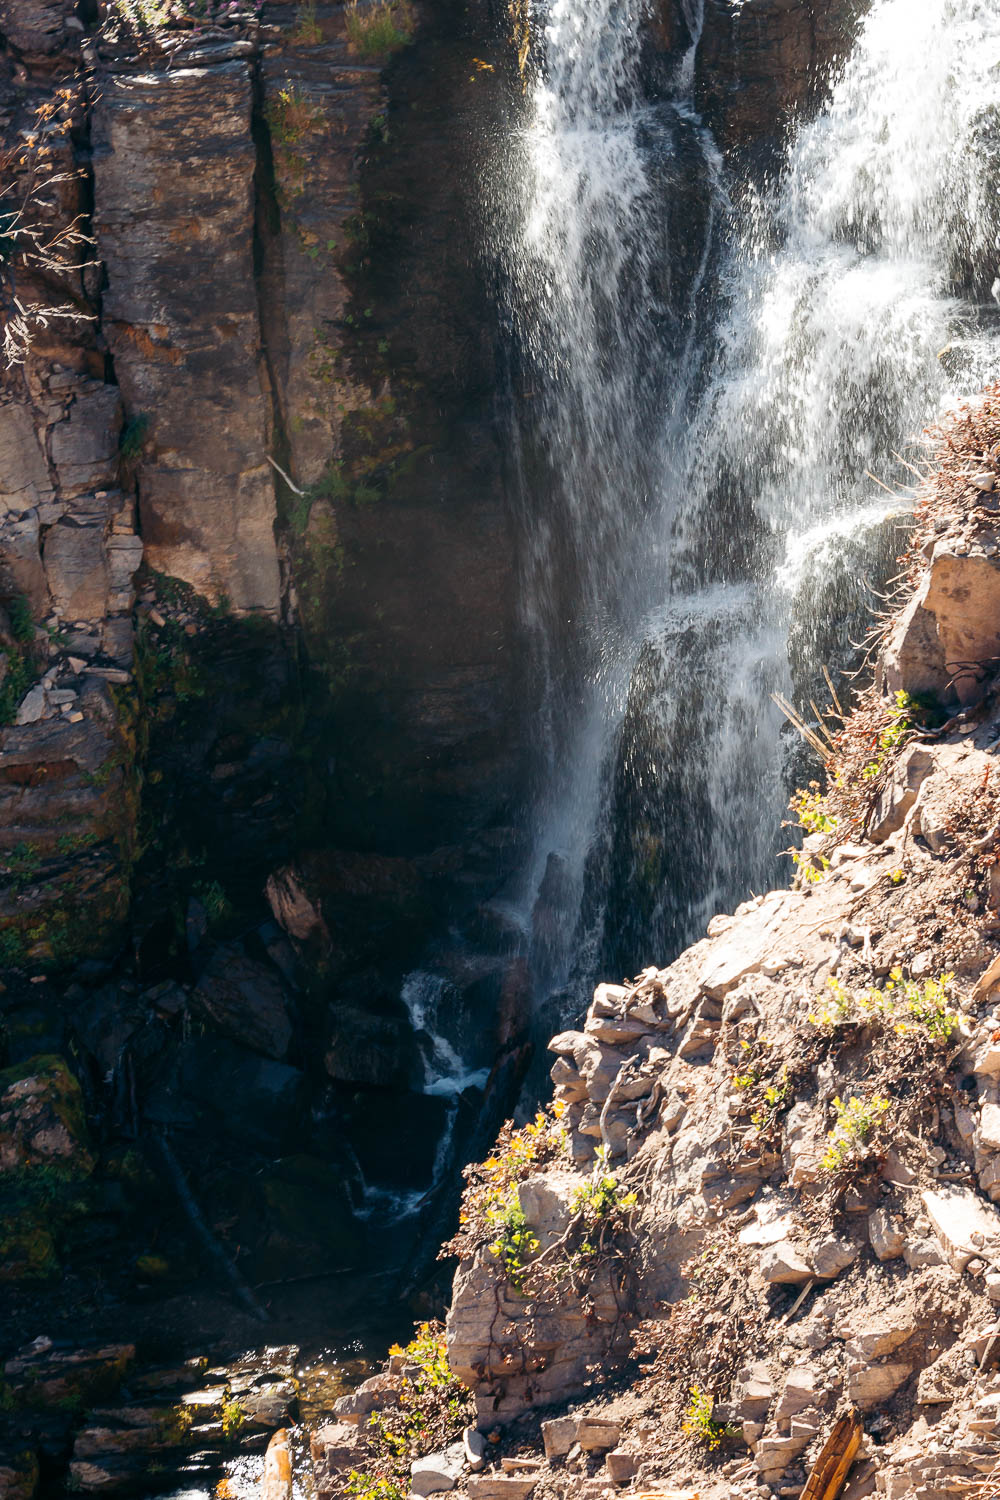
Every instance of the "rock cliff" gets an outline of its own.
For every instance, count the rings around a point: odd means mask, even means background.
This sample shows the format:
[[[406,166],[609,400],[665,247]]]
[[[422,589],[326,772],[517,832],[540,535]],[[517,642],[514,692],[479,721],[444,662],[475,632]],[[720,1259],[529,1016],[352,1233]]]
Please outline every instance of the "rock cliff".
[[[630,983],[600,985],[580,1025],[553,1038],[553,1103],[521,1129],[505,1128],[488,1160],[469,1169],[446,1334],[449,1366],[475,1396],[475,1416],[452,1468],[444,1451],[413,1465],[425,1493],[454,1489],[485,1500],[576,1494],[828,1495],[944,1498],[981,1492],[1000,1470],[997,1306],[1000,1302],[1000,919],[996,669],[988,576],[996,573],[997,393],[991,390],[935,436],[904,593],[883,635],[880,676],[889,694],[863,693],[841,722],[804,726],[826,760],[826,790],[817,783],[792,802],[806,835],[792,888],[752,898],[665,969],[650,968]],[[335,1494],[349,1466],[381,1474],[392,1459],[351,1422],[400,1398],[394,1367],[339,1404],[341,1424],[319,1441],[320,1482]]]

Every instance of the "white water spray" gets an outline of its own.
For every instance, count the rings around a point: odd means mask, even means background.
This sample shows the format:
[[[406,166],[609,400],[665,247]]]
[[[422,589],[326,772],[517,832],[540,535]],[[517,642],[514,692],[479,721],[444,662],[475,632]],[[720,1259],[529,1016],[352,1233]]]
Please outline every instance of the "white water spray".
[[[876,0],[827,109],[794,140],[781,182],[766,191],[729,183],[738,211],[723,217],[717,162],[688,104],[702,14],[694,0],[682,5],[694,44],[676,71],[676,96],[657,112],[641,94],[638,64],[639,0],[538,0],[541,56],[523,148],[524,192],[506,253],[529,389],[521,410],[524,617],[535,638],[543,698],[544,768],[532,886],[549,860],[547,884],[560,892],[563,945],[549,943],[549,981],[575,945],[614,974],[671,956],[716,909],[781,876],[775,857],[785,796],[782,735],[769,692],[814,691],[819,666],[844,660],[876,579],[900,548],[866,471],[892,478],[894,457],[954,394],[973,389],[997,369],[996,309],[988,293],[1000,269],[996,76],[1000,63],[1000,11],[993,0]],[[694,316],[718,223],[728,223],[729,247],[721,253],[714,326],[705,329]],[[673,229],[694,193],[701,216]],[[574,927],[589,862],[582,928]]]

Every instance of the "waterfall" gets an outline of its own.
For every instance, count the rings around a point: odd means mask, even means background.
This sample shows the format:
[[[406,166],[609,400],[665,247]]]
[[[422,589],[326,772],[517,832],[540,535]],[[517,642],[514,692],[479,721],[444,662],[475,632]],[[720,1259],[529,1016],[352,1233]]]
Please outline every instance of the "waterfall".
[[[535,50],[526,123],[515,144],[501,256],[513,315],[516,476],[523,614],[539,698],[535,854],[520,899],[535,910],[535,965],[543,991],[577,977],[582,990],[600,969],[614,977],[672,956],[715,912],[783,878],[778,858],[789,745],[769,696],[777,688],[807,703],[822,667],[847,665],[873,593],[900,549],[901,509],[865,475],[894,479],[900,453],[948,401],[994,374],[999,343],[992,289],[1000,268],[1000,138],[995,80],[1000,61],[1000,11],[993,0],[875,0],[825,110],[798,132],[778,180],[761,184],[730,180],[690,101],[703,11],[696,0],[681,0],[688,37],[665,97],[649,98],[640,68],[643,0],[531,0]]]

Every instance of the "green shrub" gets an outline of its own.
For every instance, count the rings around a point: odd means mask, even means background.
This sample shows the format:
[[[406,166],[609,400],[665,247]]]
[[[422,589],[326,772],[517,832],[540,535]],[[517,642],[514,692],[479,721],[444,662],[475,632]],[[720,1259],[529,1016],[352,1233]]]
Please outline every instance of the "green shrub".
[[[374,0],[362,7],[357,0],[350,0],[345,9],[345,22],[350,48],[364,58],[369,58],[392,53],[407,45],[412,38],[415,24],[414,14],[407,0]]]
[[[821,1161],[822,1168],[829,1171],[838,1171],[846,1169],[865,1159],[870,1153],[871,1142],[877,1125],[890,1108],[891,1102],[887,1097],[874,1095],[866,1100],[852,1095],[846,1102],[837,1096],[833,1101],[836,1118],[835,1126],[827,1138],[827,1149]]]
[[[7,610],[11,628],[11,632],[16,641],[26,645],[34,639],[34,622],[29,602],[24,595],[17,595],[8,601]]]
[[[239,1401],[233,1397],[223,1403],[221,1413],[221,1423],[224,1437],[228,1440],[233,1440],[245,1424],[247,1419]]]
[[[133,462],[140,457],[149,428],[150,419],[147,413],[138,413],[129,420],[122,432],[119,447],[122,458],[128,462]]]
[[[695,1438],[702,1443],[711,1451],[718,1449],[725,1438],[733,1434],[733,1428],[713,1420],[714,1401],[710,1394],[695,1385],[690,1388],[690,1397],[681,1426],[682,1432]]]

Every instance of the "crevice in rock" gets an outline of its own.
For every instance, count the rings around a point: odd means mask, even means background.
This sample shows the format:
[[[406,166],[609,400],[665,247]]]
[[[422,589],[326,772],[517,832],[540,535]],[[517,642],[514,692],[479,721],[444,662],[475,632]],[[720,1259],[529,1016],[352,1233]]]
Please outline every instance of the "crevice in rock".
[[[255,149],[253,273],[259,324],[261,385],[270,413],[269,447],[276,462],[290,475],[293,462],[278,366],[283,350],[287,361],[288,332],[285,311],[283,251],[280,230],[281,220],[270,127],[266,116],[259,53],[253,58],[251,133]],[[286,624],[293,624],[295,616],[294,595],[288,550],[284,542],[282,518],[292,494],[279,472],[271,470],[276,504],[275,534],[281,577],[281,616]]]

